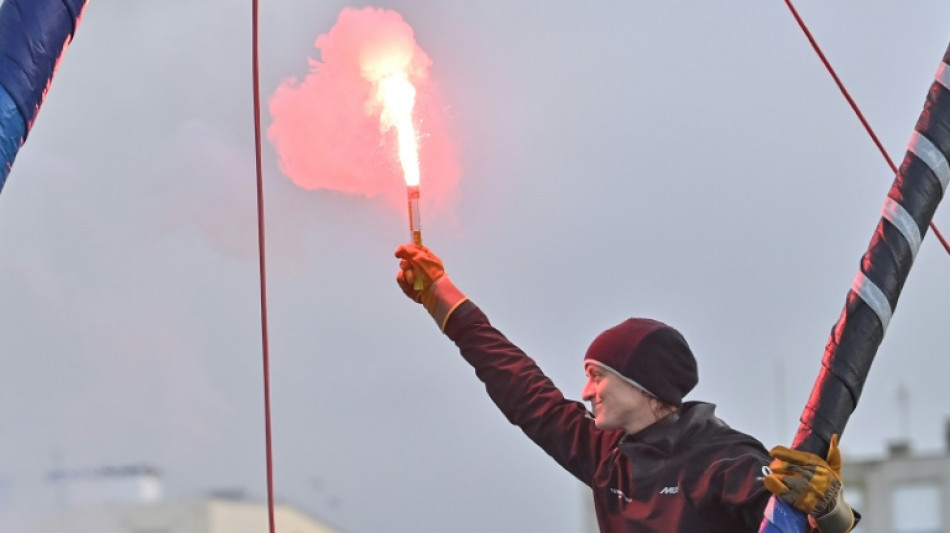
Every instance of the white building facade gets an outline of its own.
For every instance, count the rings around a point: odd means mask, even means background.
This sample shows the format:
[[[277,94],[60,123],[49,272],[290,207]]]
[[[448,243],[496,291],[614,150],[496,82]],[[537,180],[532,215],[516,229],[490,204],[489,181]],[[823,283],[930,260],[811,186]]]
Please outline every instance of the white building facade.
[[[167,502],[144,504],[110,504],[70,509],[41,521],[31,533],[259,533],[269,531],[269,517],[266,503],[215,499],[189,502]],[[338,530],[311,517],[288,505],[276,505],[275,510],[275,528],[282,533],[343,533]]]

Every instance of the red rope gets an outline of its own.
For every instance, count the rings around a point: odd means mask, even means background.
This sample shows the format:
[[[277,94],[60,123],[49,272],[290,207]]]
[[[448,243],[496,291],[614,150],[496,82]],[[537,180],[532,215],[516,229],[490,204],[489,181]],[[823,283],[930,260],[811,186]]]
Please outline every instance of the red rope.
[[[265,414],[265,439],[266,473],[269,525],[269,533],[275,533],[272,446],[270,393],[269,352],[267,311],[264,219],[263,197],[261,123],[258,40],[258,0],[252,0],[252,67],[256,170],[259,260],[262,343],[264,408]]]
[[[876,146],[885,159],[894,174],[898,173],[898,169],[859,108],[843,84],[811,33],[790,0],[785,0],[786,4],[814,50],[835,82],[840,91],[847,101]],[[950,255],[950,244],[944,238],[932,220],[929,225],[933,232]]]

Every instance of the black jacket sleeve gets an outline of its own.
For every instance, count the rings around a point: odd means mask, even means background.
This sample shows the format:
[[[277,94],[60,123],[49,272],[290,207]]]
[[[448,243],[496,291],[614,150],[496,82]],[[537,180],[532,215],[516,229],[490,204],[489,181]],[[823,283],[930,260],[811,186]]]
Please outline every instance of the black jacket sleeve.
[[[770,495],[762,482],[763,466],[768,464],[769,458],[763,451],[749,445],[748,449],[739,448],[728,456],[717,459],[700,475],[694,486],[699,494],[694,495],[695,500],[710,500],[703,504],[709,508],[720,509],[730,520],[743,524],[750,530],[756,530],[762,520],[764,511]]]

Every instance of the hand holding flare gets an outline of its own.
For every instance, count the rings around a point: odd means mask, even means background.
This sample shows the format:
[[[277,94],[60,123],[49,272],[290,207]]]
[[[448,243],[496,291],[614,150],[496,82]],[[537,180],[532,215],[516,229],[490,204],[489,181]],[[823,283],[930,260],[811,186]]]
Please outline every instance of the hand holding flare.
[[[433,284],[446,274],[441,259],[424,246],[416,243],[402,245],[396,249],[395,256],[400,259],[400,270],[397,274],[397,282],[405,294],[416,302],[423,303],[423,294],[429,290]]]
[[[457,289],[445,273],[442,260],[430,250],[420,244],[408,243],[397,248],[394,255],[400,259],[400,269],[396,276],[397,282],[405,294],[414,301],[421,303],[438,324],[443,331],[453,311],[467,299],[461,291]],[[415,289],[416,285],[423,288]]]

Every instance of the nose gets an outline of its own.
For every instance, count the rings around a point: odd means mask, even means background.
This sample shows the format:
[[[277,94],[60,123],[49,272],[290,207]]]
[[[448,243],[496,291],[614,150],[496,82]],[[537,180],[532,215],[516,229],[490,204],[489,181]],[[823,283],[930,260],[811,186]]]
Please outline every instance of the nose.
[[[588,402],[592,402],[594,397],[594,393],[593,386],[591,380],[587,380],[584,387],[582,391],[582,400]]]

